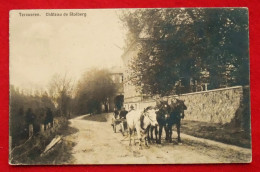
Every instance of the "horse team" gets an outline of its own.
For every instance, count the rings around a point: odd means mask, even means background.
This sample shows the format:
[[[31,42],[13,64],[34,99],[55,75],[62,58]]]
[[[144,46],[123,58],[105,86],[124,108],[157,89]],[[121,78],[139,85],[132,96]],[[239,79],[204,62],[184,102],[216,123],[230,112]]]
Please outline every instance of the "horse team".
[[[181,142],[180,133],[181,119],[185,118],[184,117],[184,112],[187,108],[183,100],[177,99],[169,101],[161,101],[154,107],[150,106],[142,110],[136,110],[132,109],[127,113],[126,118],[129,135],[130,138],[129,145],[132,145],[132,139],[134,131],[136,131],[139,142],[140,148],[144,139],[146,147],[152,141],[154,141],[154,135],[155,137],[156,143],[161,144],[161,138],[163,129],[165,132],[165,140],[171,143],[172,141],[172,129],[173,125],[176,125],[178,137],[178,142]]]

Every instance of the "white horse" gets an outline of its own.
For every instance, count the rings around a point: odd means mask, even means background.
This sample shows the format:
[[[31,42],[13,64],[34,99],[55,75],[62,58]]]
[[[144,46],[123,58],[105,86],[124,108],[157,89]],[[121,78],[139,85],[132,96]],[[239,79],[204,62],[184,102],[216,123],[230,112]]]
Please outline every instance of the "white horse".
[[[142,145],[141,144],[143,138],[144,138],[145,142],[145,145],[148,146],[148,141],[147,139],[148,133],[150,126],[157,126],[158,124],[156,117],[156,115],[155,110],[151,108],[152,109],[144,110],[133,110],[129,112],[126,116],[127,123],[129,134],[129,138],[130,140],[129,145],[131,146],[132,135],[134,134],[134,130],[136,130],[137,135],[139,142],[139,143],[140,149]],[[142,135],[143,133],[143,136]]]

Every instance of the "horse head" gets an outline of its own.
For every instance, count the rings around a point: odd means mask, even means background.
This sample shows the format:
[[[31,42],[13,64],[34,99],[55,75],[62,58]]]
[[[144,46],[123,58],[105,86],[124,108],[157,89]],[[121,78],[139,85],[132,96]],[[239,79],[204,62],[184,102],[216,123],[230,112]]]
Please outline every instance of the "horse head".
[[[186,101],[178,99],[177,98],[176,104],[178,105],[175,105],[179,108],[181,109],[179,110],[183,110],[181,111],[186,110],[187,110],[187,107],[184,102]]]
[[[141,123],[141,128],[144,129],[148,127],[149,125],[153,126],[157,126],[158,125],[157,118],[156,109],[155,111],[154,107],[150,106],[146,108],[143,111],[140,119]]]
[[[151,108],[153,109],[149,109],[147,112],[147,116],[150,121],[152,126],[157,126],[158,125],[157,116],[155,109]]]
[[[176,99],[175,109],[175,113],[176,112],[178,116],[179,114],[181,118],[184,118],[184,110],[187,110],[187,106],[185,105],[184,100]]]
[[[169,106],[168,101],[160,101],[160,102],[157,106],[158,109],[157,114],[159,119],[168,119],[170,117],[171,109],[170,104]]]

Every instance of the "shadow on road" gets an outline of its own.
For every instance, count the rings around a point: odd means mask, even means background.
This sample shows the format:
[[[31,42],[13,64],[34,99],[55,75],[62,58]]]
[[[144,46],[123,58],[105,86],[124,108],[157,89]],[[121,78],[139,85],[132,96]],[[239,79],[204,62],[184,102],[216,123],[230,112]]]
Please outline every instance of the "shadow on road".
[[[79,130],[70,126],[71,122],[69,120],[68,124],[69,124],[65,129],[64,127],[61,131],[60,129],[60,133],[57,133],[64,136],[66,136],[71,135],[77,133]]]
[[[93,115],[85,116],[85,117],[81,119],[85,120],[93,121],[100,122],[107,122],[107,120],[108,114],[95,114]]]
[[[186,134],[201,138],[209,139],[228,144],[230,144],[246,148],[251,148],[251,144],[250,133],[247,132],[242,130],[238,130],[238,129],[234,127],[230,127],[229,125],[214,123],[204,122],[194,121],[184,120],[182,121],[181,132],[182,132]],[[174,130],[176,130],[175,127]]]

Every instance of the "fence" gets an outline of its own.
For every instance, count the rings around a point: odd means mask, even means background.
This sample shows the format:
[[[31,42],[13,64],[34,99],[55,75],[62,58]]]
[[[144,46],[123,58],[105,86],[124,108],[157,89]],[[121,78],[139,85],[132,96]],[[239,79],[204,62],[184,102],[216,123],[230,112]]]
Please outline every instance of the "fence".
[[[53,123],[48,123],[47,125],[41,124],[40,127],[40,131],[39,133],[34,133],[34,128],[32,124],[31,123],[28,127],[29,136],[28,140],[27,140],[22,144],[13,148],[12,147],[12,136],[9,136],[9,153],[10,159],[13,154],[18,154],[15,152],[23,152],[27,151],[28,153],[28,150],[26,150],[31,141],[33,136],[40,137],[43,136],[44,138],[48,138],[51,134],[55,133],[67,120],[66,118],[62,117],[56,117],[53,119]],[[37,136],[35,135],[37,134]]]

